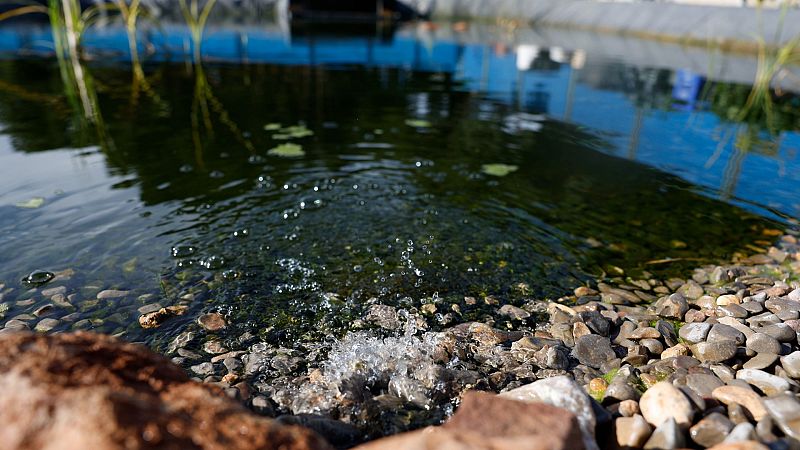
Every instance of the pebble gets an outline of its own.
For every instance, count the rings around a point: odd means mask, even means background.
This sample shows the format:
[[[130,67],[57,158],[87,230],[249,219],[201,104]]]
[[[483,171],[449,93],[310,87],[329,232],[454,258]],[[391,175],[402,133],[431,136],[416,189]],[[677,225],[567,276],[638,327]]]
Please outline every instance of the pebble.
[[[796,439],[800,439],[800,402],[792,395],[782,395],[764,399],[762,403],[769,414],[784,434]]]
[[[731,326],[722,323],[718,323],[713,325],[707,337],[707,341],[715,342],[725,340],[729,340],[734,341],[738,345],[743,345],[746,341],[746,337],[742,332]]]
[[[642,396],[639,403],[642,414],[649,424],[658,426],[669,418],[673,418],[679,425],[684,426],[690,425],[694,412],[691,404],[684,394],[677,388],[667,381],[662,381],[649,388]]]
[[[720,413],[715,412],[706,416],[690,428],[690,437],[694,442],[703,447],[710,447],[723,441],[731,430],[733,429],[734,425],[729,419]]]
[[[735,356],[737,351],[737,346],[735,341],[727,340],[710,342],[701,342],[690,347],[692,351],[693,356],[702,362],[723,362]]]
[[[618,412],[624,417],[631,417],[636,414],[640,413],[639,405],[637,401],[631,400],[624,400],[619,403]]]
[[[53,287],[46,289],[42,289],[41,293],[43,297],[51,297],[58,294],[65,295],[68,289],[64,286],[59,286],[57,287]]]
[[[217,313],[208,313],[201,315],[198,319],[198,324],[206,330],[213,332],[218,331],[225,328],[227,324],[224,318],[221,314]]]
[[[761,370],[749,369],[741,369],[736,374],[736,378],[743,380],[759,389],[768,396],[777,395],[791,389],[788,381],[778,376],[769,374]]]
[[[203,362],[203,363],[189,367],[191,371],[200,376],[206,376],[213,375],[215,372],[214,365],[210,362]]]
[[[757,421],[763,419],[767,413],[758,394],[750,389],[738,386],[732,386],[728,385],[717,388],[712,392],[712,397],[722,403],[727,405],[734,404],[739,404]]]
[[[644,449],[653,450],[673,449],[686,447],[685,438],[683,431],[672,417],[670,417],[657,427],[643,447]]]
[[[499,396],[526,402],[542,402],[566,409],[573,413],[577,418],[584,437],[584,442],[588,450],[597,448],[594,437],[596,418],[590,397],[585,392],[573,379],[567,376],[558,376],[540,380],[499,394]]]
[[[204,343],[203,347],[203,351],[207,353],[216,355],[226,353],[230,351],[222,345],[222,343],[216,340],[212,340]]]
[[[797,333],[788,325],[784,323],[776,324],[767,325],[754,330],[757,332],[766,334],[774,338],[780,342],[788,343],[797,340]]]
[[[532,315],[523,309],[513,305],[507,304],[502,306],[499,310],[499,314],[506,316],[512,319],[519,320],[523,320],[528,318]]]
[[[101,300],[106,299],[115,299],[124,297],[128,295],[131,291],[115,290],[105,290],[98,292],[96,298]]]
[[[629,417],[620,417],[615,422],[615,433],[618,445],[623,448],[627,447],[638,448],[642,447],[647,440],[651,436],[652,429],[645,419],[639,414]]]
[[[781,346],[777,339],[765,333],[755,333],[746,339],[746,348],[751,351],[758,353],[766,353],[781,354]]]
[[[679,331],[680,338],[689,343],[694,344],[705,341],[707,336],[712,328],[712,324],[703,322],[704,323],[689,323],[682,326]]]
[[[45,318],[38,322],[34,328],[34,331],[41,332],[49,332],[60,324],[60,320],[52,318]]]
[[[696,394],[705,399],[710,399],[714,390],[719,387],[725,384],[717,376],[703,373],[691,373],[686,376],[686,386],[693,390]]]
[[[680,356],[685,356],[689,354],[689,349],[686,345],[682,344],[677,344],[674,346],[666,349],[660,354],[661,359],[666,359],[675,357]]]
[[[782,367],[790,377],[797,379],[800,378],[800,351],[796,351],[780,358]]]
[[[575,346],[573,353],[576,359],[587,366],[597,369],[607,362],[616,359],[616,354],[611,347],[609,339],[598,335],[589,334],[575,338]]]
[[[743,364],[743,369],[765,369],[771,366],[776,362],[778,358],[778,354],[768,353],[758,353],[758,354]]]
[[[726,437],[723,442],[728,443],[747,441],[756,439],[755,431],[755,427],[748,422],[744,422],[736,425],[730,432]]]

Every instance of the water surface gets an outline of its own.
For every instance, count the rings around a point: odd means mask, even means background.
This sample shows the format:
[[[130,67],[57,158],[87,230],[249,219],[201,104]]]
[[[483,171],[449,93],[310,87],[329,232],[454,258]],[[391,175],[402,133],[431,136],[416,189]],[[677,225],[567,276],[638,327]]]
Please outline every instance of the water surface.
[[[497,40],[426,39],[405,29],[390,37],[285,36],[257,29],[214,28],[207,32],[203,65],[186,60],[185,29],[175,25],[161,38],[173,53],[158,51],[145,59],[146,82],[132,80],[123,33],[112,27],[86,37],[95,58],[83,64],[91,80],[94,116],[90,119],[65,91],[57,62],[46,57],[47,30],[4,28],[0,34],[16,37],[0,64],[0,277],[5,283],[6,318],[28,313],[49,301],[37,290],[26,291],[19,280],[34,269],[76,271],[70,279],[43,286],[67,285],[82,322],[61,322],[56,331],[82,327],[142,340],[161,348],[180,331],[197,328],[193,321],[201,312],[222,311],[233,324],[222,336],[232,341],[246,331],[288,346],[341,335],[369,303],[380,302],[413,308],[431,300],[460,304],[465,296],[494,296],[504,303],[520,304],[530,298],[556,298],[599,276],[685,276],[689,268],[770,244],[770,230],[790,223],[800,203],[796,98],[790,93],[778,99],[781,123],[732,121],[730,111],[750,92],[747,85],[706,80],[700,74],[626,64],[614,59],[594,58],[581,49],[528,47]],[[188,304],[190,311],[155,330],[142,330],[137,321],[140,306]],[[441,327],[462,320],[490,320],[496,307],[485,306],[434,318]],[[109,288],[132,291],[121,299],[95,300],[96,292]],[[272,150],[288,142],[303,148],[295,157],[282,157]],[[245,34],[247,47],[224,46]]]

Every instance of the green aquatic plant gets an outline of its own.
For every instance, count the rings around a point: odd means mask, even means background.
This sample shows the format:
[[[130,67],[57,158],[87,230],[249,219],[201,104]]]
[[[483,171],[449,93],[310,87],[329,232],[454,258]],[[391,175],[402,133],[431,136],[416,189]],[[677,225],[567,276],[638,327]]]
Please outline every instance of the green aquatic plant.
[[[411,127],[418,128],[429,128],[433,125],[429,121],[421,119],[406,119],[405,124]]]
[[[187,4],[187,0],[180,0],[179,3],[183,17],[190,31],[192,37],[194,61],[198,62],[200,59],[203,34],[212,10],[216,4],[216,0],[206,0],[201,9],[199,0],[192,0]]]
[[[26,209],[36,209],[40,207],[44,204],[45,200],[43,197],[34,197],[32,198],[15,204],[16,207]]]
[[[267,154],[269,155],[287,158],[295,158],[304,156],[305,152],[301,146],[296,144],[290,143],[286,143],[273,148],[268,150]]]
[[[501,163],[495,163],[493,164],[486,164],[482,165],[482,172],[485,174],[498,177],[503,177],[509,174],[518,170],[518,166],[514,165],[510,165]]]

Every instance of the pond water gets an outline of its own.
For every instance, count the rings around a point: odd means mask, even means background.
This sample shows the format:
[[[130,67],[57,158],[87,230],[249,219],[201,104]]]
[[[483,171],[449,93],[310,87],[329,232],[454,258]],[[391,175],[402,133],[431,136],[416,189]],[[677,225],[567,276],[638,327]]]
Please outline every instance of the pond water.
[[[420,33],[415,27],[377,36],[292,35],[272,28],[215,26],[206,31],[202,64],[192,63],[188,30],[177,25],[142,39],[143,80],[132,76],[124,30],[112,27],[91,31],[85,38],[89,59],[80,66],[86,79],[77,89],[66,89],[58,61],[48,57],[49,30],[32,26],[0,28],[0,256],[0,281],[6,321],[52,302],[41,290],[65,285],[77,314],[55,325],[54,331],[84,328],[120,335],[162,349],[180,332],[197,328],[196,317],[203,312],[221,311],[232,324],[222,335],[231,341],[245,332],[288,347],[342,335],[370,302],[413,308],[430,301],[458,303],[466,296],[497,298],[517,305],[526,298],[556,298],[597,277],[681,274],[697,264],[722,260],[753,245],[769,245],[771,229],[791,225],[800,205],[798,98],[789,92],[777,99],[778,125],[761,118],[733,121],[751,86],[713,80],[686,69],[642,66],[575,48],[513,44],[506,30],[490,28],[480,39]],[[139,327],[140,307],[186,304],[190,311],[151,331]],[[434,319],[433,326],[493,317],[495,306],[477,307]],[[36,269],[71,273],[34,290],[20,281]],[[105,288],[131,292],[119,298],[95,299]]]

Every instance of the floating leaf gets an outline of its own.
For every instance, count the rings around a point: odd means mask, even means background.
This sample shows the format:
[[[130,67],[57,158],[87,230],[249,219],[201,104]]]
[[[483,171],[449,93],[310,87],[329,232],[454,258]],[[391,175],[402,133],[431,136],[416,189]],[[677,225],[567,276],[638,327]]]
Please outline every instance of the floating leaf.
[[[408,119],[405,121],[406,125],[416,128],[429,128],[432,126],[430,122],[426,120],[420,119]]]
[[[45,203],[45,199],[41,197],[35,197],[23,202],[16,203],[16,206],[20,208],[35,209],[40,207]]]
[[[264,126],[264,130],[269,131],[274,131],[278,130],[282,128],[282,125],[279,123],[269,123]]]
[[[268,151],[268,155],[290,158],[297,157],[301,157],[305,155],[305,152],[300,145],[295,144],[291,143],[286,143],[273,148]]]
[[[281,132],[287,134],[293,138],[299,138],[311,136],[315,133],[303,125],[295,125],[297,126],[292,126],[281,129]]]
[[[280,134],[273,134],[272,137],[273,140],[288,140],[290,137],[290,135],[282,133],[278,133]]]
[[[508,174],[518,170],[518,166],[499,163],[494,164],[486,164],[482,166],[482,172],[488,175],[494,176],[501,177],[508,175]]]

